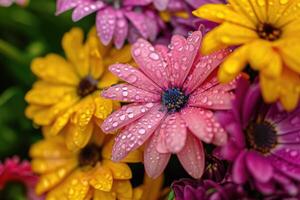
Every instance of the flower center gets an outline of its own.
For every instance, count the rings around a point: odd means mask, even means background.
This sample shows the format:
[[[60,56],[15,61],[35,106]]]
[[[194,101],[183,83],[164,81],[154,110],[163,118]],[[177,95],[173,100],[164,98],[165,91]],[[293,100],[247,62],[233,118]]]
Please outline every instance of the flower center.
[[[257,32],[260,38],[271,41],[275,41],[275,40],[279,39],[282,33],[283,32],[279,29],[270,24],[266,23],[262,23],[264,24],[259,24],[257,28]]]
[[[80,97],[84,97],[92,93],[98,89],[97,86],[97,81],[90,76],[87,76],[81,80],[79,84],[77,89],[77,93]]]
[[[91,145],[88,145],[81,150],[79,154],[79,166],[95,166],[98,161],[101,160],[101,149],[94,144],[89,144]]]
[[[166,90],[162,95],[162,102],[164,106],[168,109],[168,112],[177,112],[181,110],[181,109],[185,107],[188,100],[189,96],[184,94],[179,88],[173,88]]]
[[[273,125],[266,121],[262,121],[264,122],[256,123],[250,123],[246,130],[246,136],[247,144],[248,148],[253,149],[260,152],[264,154],[269,153],[277,144],[277,133]]]

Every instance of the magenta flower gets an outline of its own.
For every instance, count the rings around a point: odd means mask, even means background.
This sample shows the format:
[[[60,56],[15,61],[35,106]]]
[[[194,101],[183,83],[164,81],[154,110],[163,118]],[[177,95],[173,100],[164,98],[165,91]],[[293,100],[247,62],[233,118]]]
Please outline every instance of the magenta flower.
[[[269,105],[264,104],[262,100],[258,84],[250,85],[246,80],[242,79],[238,82],[238,87],[236,91],[236,97],[233,103],[233,109],[229,111],[219,113],[218,119],[229,135],[229,141],[225,146],[219,147],[218,151],[223,158],[233,162],[232,175],[233,180],[237,183],[244,183],[250,180],[259,190],[265,194],[273,194],[281,188],[285,190],[291,195],[295,195],[299,192],[300,170],[300,112],[300,106],[291,113],[286,113],[277,104]]]
[[[136,5],[141,6],[143,6],[148,5],[152,3],[153,3],[155,7],[159,10],[164,10],[166,9],[169,2],[169,0],[123,0],[124,4],[127,5],[138,6]]]
[[[163,23],[155,11],[146,6],[138,6],[140,1],[130,0],[121,1],[119,0],[57,0],[57,10],[56,14],[58,15],[70,9],[74,9],[72,16],[73,21],[77,21],[92,13],[97,12],[96,19],[96,26],[99,37],[104,45],[108,45],[113,40],[116,47],[121,48],[127,38],[131,42],[135,42],[140,37],[154,41],[156,38],[160,30],[164,25]]]
[[[4,188],[8,182],[18,182],[23,183],[26,188],[27,195],[27,199],[30,200],[41,200],[45,198],[41,197],[38,197],[35,193],[34,188],[38,180],[38,177],[33,174],[30,163],[26,161],[21,162],[19,158],[16,155],[15,157],[6,159],[4,163],[0,163],[0,190]]]
[[[215,70],[225,57],[229,54],[229,50],[223,50],[208,56],[200,57],[199,52],[202,36],[201,31],[195,31],[187,39],[179,35],[173,36],[169,49],[161,45],[154,47],[147,41],[140,39],[132,46],[132,55],[139,67],[139,69],[126,64],[117,64],[110,66],[110,71],[128,83],[121,84],[113,86],[102,92],[103,97],[133,103],[123,107],[109,116],[102,125],[102,130],[107,133],[122,128],[121,133],[116,137],[112,155],[114,162],[122,159],[131,151],[136,149],[145,143],[144,159],[145,169],[149,176],[156,177],[160,175],[166,166],[172,153],[176,154],[186,171],[195,178],[201,177],[204,167],[204,153],[201,141],[220,145],[226,143],[226,135],[214,117],[213,110],[225,110],[230,109],[232,96],[231,90],[235,87],[235,83],[225,84],[219,84],[215,75]]]

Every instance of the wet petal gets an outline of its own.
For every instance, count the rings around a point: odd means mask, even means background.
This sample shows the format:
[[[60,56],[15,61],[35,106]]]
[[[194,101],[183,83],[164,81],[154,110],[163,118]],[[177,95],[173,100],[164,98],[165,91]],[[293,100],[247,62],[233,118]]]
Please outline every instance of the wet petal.
[[[154,47],[148,42],[146,40],[140,39],[132,46],[132,55],[139,67],[148,77],[156,83],[163,88],[167,88],[168,86],[168,82],[166,76],[167,75],[166,68],[166,62],[164,61],[159,53],[155,51]]]
[[[299,165],[295,165],[282,159],[275,155],[269,157],[270,160],[274,168],[275,168],[280,171],[284,174],[295,180],[300,181],[300,169]]]
[[[165,10],[166,9],[169,2],[169,0],[153,0],[155,7],[159,10]]]
[[[163,173],[163,171],[167,165],[171,155],[170,153],[163,153],[165,154],[159,153],[156,149],[156,148],[158,141],[158,134],[156,134],[152,136],[146,144],[145,146],[144,157],[144,164],[147,175],[153,178],[157,178],[159,175]]]
[[[151,111],[146,114],[146,115],[127,127],[116,137],[115,142],[113,149],[113,151],[112,160],[117,161],[118,161],[124,158],[129,152],[134,150],[138,148],[140,146],[150,137],[157,127],[161,122],[165,115],[165,111],[161,111],[161,107],[162,106],[158,105],[154,107],[153,107]]]
[[[113,178],[116,179],[120,180],[127,179],[131,179],[132,177],[132,175],[131,170],[127,164],[123,163],[116,163],[109,160],[103,160],[102,164],[111,170]]]
[[[143,13],[133,12],[130,11],[125,13],[126,16],[142,36],[143,38],[147,38],[149,37],[146,23],[145,24],[146,18],[146,17]]]
[[[109,8],[104,8],[106,9],[100,10],[97,12],[96,21],[96,25],[97,31],[101,40],[104,45],[108,45],[112,39],[115,31],[116,21],[115,11],[113,9]]]
[[[77,6],[80,2],[80,0],[57,0],[56,7],[56,13],[54,14],[58,15]]]
[[[300,149],[286,148],[285,149],[284,147],[274,151],[273,154],[274,154],[287,162],[291,163],[295,165],[298,165],[300,168]]]
[[[72,18],[74,22],[78,21],[88,15],[106,6],[105,5],[102,1],[92,1],[88,0],[86,1],[82,1],[74,10],[72,14]]]
[[[125,81],[134,86],[147,91],[154,93],[159,93],[161,92],[161,88],[158,86],[142,72],[138,69],[127,64],[115,64],[109,67],[109,69],[110,71],[121,79]]]
[[[133,104],[122,106],[122,108],[118,110],[113,113],[102,123],[101,127],[103,131],[107,133],[112,132],[125,126],[133,122],[139,118],[147,113],[155,104],[151,103],[146,103],[148,104]]]
[[[116,28],[114,34],[114,43],[117,49],[121,49],[125,41],[128,34],[128,23],[124,17],[123,16],[118,18],[117,19],[116,24]]]
[[[129,102],[138,102],[142,103],[153,102],[157,102],[161,99],[160,95],[145,91],[145,90],[137,88],[131,85],[127,84],[119,84],[114,86],[113,86],[103,91],[102,94],[103,97],[108,98],[114,100]]]
[[[103,191],[108,192],[111,190],[113,183],[113,177],[112,173],[110,169],[99,164],[95,168],[90,171],[89,184],[95,188],[95,189]]]
[[[188,133],[186,143],[184,147],[177,155],[178,158],[184,168],[192,177],[197,179],[201,177],[204,171],[205,163],[205,159],[204,150],[201,141],[200,141],[190,133]]]
[[[235,160],[234,163],[232,170],[233,177],[233,181],[239,184],[241,183],[245,183],[247,181],[249,174],[246,167],[246,161],[245,161],[247,153],[246,150],[243,150],[238,156]]]

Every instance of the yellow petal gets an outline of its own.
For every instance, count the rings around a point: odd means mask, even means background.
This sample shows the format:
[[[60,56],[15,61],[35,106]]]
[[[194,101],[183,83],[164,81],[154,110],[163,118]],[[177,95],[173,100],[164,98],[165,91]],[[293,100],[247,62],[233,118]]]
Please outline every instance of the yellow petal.
[[[93,122],[90,122],[85,128],[72,125],[68,127],[68,133],[65,133],[71,135],[70,137],[72,138],[73,142],[76,146],[78,148],[82,148],[87,145],[92,135],[93,129]]]
[[[43,108],[42,106],[34,105],[30,104],[32,105],[28,105],[25,110],[25,114],[27,118],[32,119],[33,119],[33,118],[37,113],[43,109]]]
[[[103,120],[107,118],[110,113],[111,115],[111,113],[113,109],[113,104],[111,100],[103,98],[100,95],[100,93],[95,93],[95,95],[94,100],[96,109],[94,114],[98,119],[102,119]]]
[[[136,149],[138,150],[132,151],[120,162],[133,163],[142,162],[143,160],[143,151],[142,153],[141,149]],[[112,139],[103,147],[102,152],[102,157],[108,160],[112,159],[111,158],[112,149],[114,142],[114,140]]]
[[[228,82],[232,80],[243,70],[246,65],[248,61],[247,55],[248,53],[247,48],[248,50],[248,46],[242,46],[234,51],[233,53],[228,56],[219,69],[218,73],[218,77],[221,82]]]
[[[288,1],[284,0],[279,2],[285,7],[282,13],[277,12],[279,13],[276,14],[280,16],[277,22],[276,23],[277,26],[281,27],[298,19],[299,19],[299,15],[300,9],[299,2],[300,4],[299,0]]]
[[[273,78],[268,77],[262,74],[261,72],[260,77],[260,85],[262,93],[262,95],[264,99],[267,103],[272,103],[276,101],[279,97],[280,89],[276,83],[276,80]]]
[[[276,46],[277,46],[283,60],[286,65],[292,70],[299,74],[300,74],[300,56],[299,58],[300,52],[300,39],[296,38],[291,38],[293,39],[284,39],[277,43]]]
[[[123,163],[117,163],[106,159],[102,161],[103,166],[105,166],[111,170],[114,179],[124,180],[133,178],[132,177],[132,175],[131,170],[127,164]]]
[[[117,180],[119,181],[114,181],[112,192],[113,190],[117,195],[117,199],[124,200],[132,200],[133,191],[132,188],[130,181],[125,181]]]
[[[109,51],[109,54],[104,61],[105,65],[106,66],[108,67],[109,65],[117,63],[127,63],[131,61],[132,60],[131,51],[131,47],[130,45],[126,45],[120,49],[118,49],[114,48]]]
[[[97,31],[96,32],[96,27],[95,27],[91,28],[91,29],[88,34],[87,41],[88,43],[90,39],[91,40],[94,40],[94,38],[98,39],[98,50],[99,48],[100,54],[103,56],[101,57],[105,57],[106,56],[108,52],[111,48],[112,45],[110,44],[106,46],[102,44],[102,43],[98,38]]]
[[[102,74],[103,74],[104,70],[103,58],[102,57],[99,51],[99,49],[94,49],[90,50],[90,74],[95,80],[99,79]]]
[[[56,159],[42,158],[37,158],[32,160],[31,165],[33,171],[40,174],[47,173],[56,170],[65,165],[69,163],[74,163],[76,162],[76,158],[75,157],[73,158],[60,158]]]
[[[77,163],[68,163],[68,164],[64,166],[57,170],[44,174],[40,177],[39,181],[36,186],[36,192],[39,196],[40,195],[48,191],[61,182],[72,170],[76,167]]]
[[[106,134],[102,132],[101,128],[97,125],[99,124],[95,124],[94,127],[92,136],[91,141],[93,143],[99,146],[103,146],[102,145],[106,136]],[[102,122],[101,123],[102,125]]]
[[[223,49],[227,47],[228,46],[224,44],[218,40],[216,34],[217,36],[218,28],[218,27],[208,32],[205,36],[202,42],[201,53],[204,53],[202,54],[207,55],[219,50]]]
[[[85,129],[85,128],[87,125],[91,120],[95,110],[95,105],[92,96],[89,95],[80,101],[76,106],[76,111],[74,115],[71,120],[71,122],[77,126],[79,128]]]
[[[116,193],[112,192],[108,191],[110,192],[100,191],[102,190],[95,190],[93,200],[116,200]]]
[[[282,17],[284,12],[286,11],[287,7],[288,7],[296,1],[288,1],[272,0],[268,0],[268,20],[270,24],[274,24],[278,25],[283,23],[278,20],[280,20]],[[279,24],[278,22],[279,21]]]
[[[113,177],[111,171],[111,170],[104,166],[100,165],[99,165],[94,168],[89,181],[90,185],[94,187],[95,189],[107,192],[111,191],[111,190],[113,183]]]
[[[51,127],[50,131],[49,132],[52,136],[55,135],[56,135],[66,126],[70,119],[71,115],[75,112],[73,108],[71,107],[70,109],[66,109],[68,110],[63,114],[58,117],[55,121]]]
[[[79,79],[74,70],[72,67],[72,65],[65,60],[61,56],[54,54],[49,54],[44,58],[37,58],[33,60],[31,64],[31,68],[32,72],[38,76],[40,78],[46,81],[54,83],[59,83],[72,85],[76,85],[79,81]]]
[[[162,175],[157,178],[158,179],[153,179],[145,175],[144,179],[143,188],[143,194],[141,200],[154,200],[159,199],[160,192],[163,185],[163,177]]]
[[[193,12],[194,15],[199,17],[205,19],[218,23],[228,22],[236,24],[241,26],[250,28],[255,29],[256,27],[255,23],[254,23],[250,20],[242,13],[237,12],[230,7],[230,6],[222,4],[207,4],[202,6]]]
[[[107,70],[106,70],[103,75],[100,79],[99,84],[98,82],[98,87],[102,89],[110,86],[117,83],[118,81],[118,77],[114,75],[110,72]]]
[[[70,92],[74,92],[74,87],[68,86],[48,84],[49,85],[41,88],[34,88],[32,89],[26,94],[25,99],[28,103],[36,104],[40,105],[44,105],[46,106],[54,104],[60,101],[61,98],[65,95]]]

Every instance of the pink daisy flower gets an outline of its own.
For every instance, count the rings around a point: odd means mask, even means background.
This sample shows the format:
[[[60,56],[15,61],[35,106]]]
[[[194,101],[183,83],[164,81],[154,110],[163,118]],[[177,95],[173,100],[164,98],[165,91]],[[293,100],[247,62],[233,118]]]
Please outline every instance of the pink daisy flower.
[[[30,163],[27,161],[20,161],[19,157],[15,156],[11,158],[6,159],[4,163],[0,163],[0,190],[4,188],[7,183],[12,182],[18,182],[23,183],[26,188],[27,195],[27,199],[30,200],[40,200],[44,199],[43,197],[39,197],[35,194],[34,189],[35,186],[38,180],[38,177],[33,174]]]
[[[135,68],[127,64],[117,64],[110,66],[110,71],[128,83],[121,84],[113,86],[102,92],[103,97],[132,103],[123,107],[109,116],[102,125],[102,130],[107,133],[122,128],[121,133],[116,137],[112,155],[114,162],[122,159],[131,151],[136,149],[145,143],[144,160],[145,169],[148,175],[154,178],[160,175],[166,166],[172,153],[176,154],[184,168],[191,176],[198,178],[202,176],[204,165],[204,151],[201,141],[220,145],[226,143],[226,134],[214,117],[214,110],[225,110],[230,109],[232,96],[231,90],[235,87],[235,82],[228,84],[219,84],[214,71],[228,54],[230,50],[223,50],[208,56],[199,56],[199,49],[202,37],[202,31],[194,31],[187,39],[180,35],[173,36],[169,49],[161,45],[154,47],[147,41],[140,39],[132,46],[132,55],[139,67]]]
[[[73,9],[72,17],[73,21],[77,21],[92,13],[97,12],[96,19],[96,26],[99,37],[104,45],[108,45],[113,40],[116,47],[121,48],[127,38],[132,43],[136,41],[140,37],[154,41],[156,38],[160,30],[164,25],[162,21],[154,10],[147,6],[140,6],[139,1],[129,0],[122,1],[120,0],[57,0],[57,10],[56,14],[58,15],[68,10]]]

